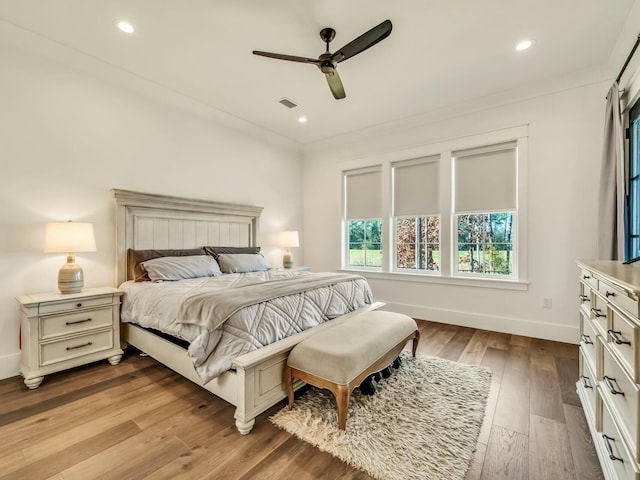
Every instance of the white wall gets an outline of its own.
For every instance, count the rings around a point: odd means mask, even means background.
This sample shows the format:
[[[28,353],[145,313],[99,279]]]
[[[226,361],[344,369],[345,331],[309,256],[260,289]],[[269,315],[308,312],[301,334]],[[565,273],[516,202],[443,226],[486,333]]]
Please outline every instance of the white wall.
[[[388,308],[424,319],[510,333],[577,343],[579,326],[577,308],[578,274],[575,262],[576,258],[591,258],[595,255],[597,198],[605,99],[610,82],[602,82],[503,106],[466,113],[458,107],[458,114],[428,115],[405,123],[353,134],[309,146],[305,151],[304,178],[305,262],[316,270],[334,270],[340,268],[340,163],[362,158],[523,124],[529,124],[528,189],[528,289],[524,291],[412,282],[392,279],[369,278],[375,298],[389,303]],[[552,309],[542,309],[542,297],[552,297]]]
[[[18,342],[19,329],[17,295],[57,290],[57,271],[65,261],[65,255],[42,254],[46,222],[72,220],[94,223],[98,252],[77,254],[76,259],[84,269],[86,286],[114,285],[115,237],[113,206],[110,189],[114,188],[263,206],[261,244],[268,260],[274,266],[281,263],[282,250],[276,248],[275,233],[282,229],[302,229],[301,147],[262,131],[249,134],[88,76],[7,44],[0,43],[0,225],[0,379],[18,374],[19,349]],[[303,252],[301,248],[296,251],[297,260],[302,262]]]

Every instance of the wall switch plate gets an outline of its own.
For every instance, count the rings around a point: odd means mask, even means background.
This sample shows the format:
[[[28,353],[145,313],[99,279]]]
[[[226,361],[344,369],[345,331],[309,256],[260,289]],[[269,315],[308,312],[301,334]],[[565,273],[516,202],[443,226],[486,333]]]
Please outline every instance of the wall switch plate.
[[[543,308],[547,309],[551,309],[552,307],[552,298],[545,297],[544,299],[543,297]]]

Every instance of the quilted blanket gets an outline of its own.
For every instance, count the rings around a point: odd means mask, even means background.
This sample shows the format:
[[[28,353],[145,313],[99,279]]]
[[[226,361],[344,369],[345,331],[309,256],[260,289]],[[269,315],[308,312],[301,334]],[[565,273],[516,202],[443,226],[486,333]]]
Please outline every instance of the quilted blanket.
[[[308,280],[315,275],[322,278],[322,274],[281,270],[239,274],[227,274],[220,276],[160,283],[146,282],[125,282],[121,287],[125,292],[121,316],[123,320],[159,330],[190,342],[188,352],[204,384],[229,369],[234,358],[372,303],[372,294],[366,279],[356,275],[320,286],[311,286],[315,282]],[[211,324],[212,328],[192,323],[178,323],[180,312],[186,302],[195,297],[203,298],[212,292],[217,292],[213,297],[220,296],[246,286],[271,282],[275,285],[292,282],[287,279],[298,275],[308,285],[298,291],[292,290],[281,296],[268,295],[268,300],[251,301],[250,305],[239,308],[222,321]]]

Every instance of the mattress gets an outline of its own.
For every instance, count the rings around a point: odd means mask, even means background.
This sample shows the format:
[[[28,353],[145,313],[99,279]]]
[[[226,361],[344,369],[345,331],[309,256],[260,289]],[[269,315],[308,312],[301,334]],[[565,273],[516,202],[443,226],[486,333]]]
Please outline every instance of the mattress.
[[[352,275],[350,279],[341,278],[322,287],[309,289],[302,287],[300,291],[279,296],[273,294],[263,301],[258,300],[235,311],[214,328],[194,323],[186,323],[180,318],[184,305],[211,292],[218,298],[235,289],[250,288],[254,285],[280,281],[292,277],[300,276],[327,275],[285,270],[271,270],[258,272],[227,274],[168,282],[125,282],[119,287],[125,292],[121,312],[121,320],[157,330],[190,343],[187,351],[200,378],[206,383],[231,367],[234,358],[348,313],[373,302],[370,286],[363,277]]]

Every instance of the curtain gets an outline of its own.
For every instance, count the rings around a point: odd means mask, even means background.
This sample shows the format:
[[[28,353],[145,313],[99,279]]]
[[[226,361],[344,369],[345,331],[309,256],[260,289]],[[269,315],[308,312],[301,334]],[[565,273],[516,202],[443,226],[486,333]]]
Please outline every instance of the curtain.
[[[614,82],[608,93],[605,114],[605,124],[599,194],[598,215],[597,260],[622,260],[624,255],[624,155],[622,118],[621,118],[618,93],[619,89],[618,83]]]

